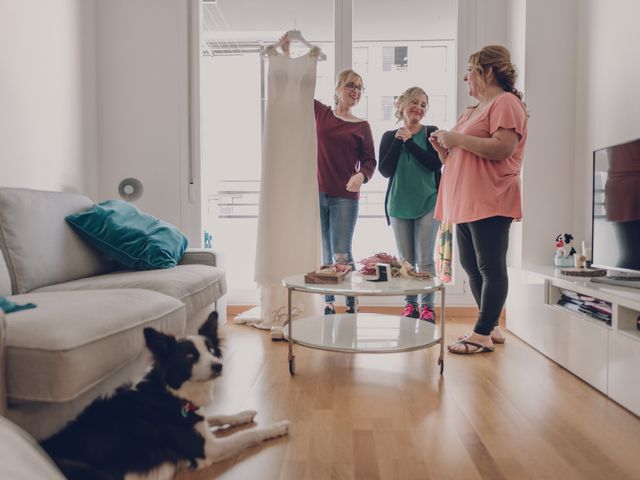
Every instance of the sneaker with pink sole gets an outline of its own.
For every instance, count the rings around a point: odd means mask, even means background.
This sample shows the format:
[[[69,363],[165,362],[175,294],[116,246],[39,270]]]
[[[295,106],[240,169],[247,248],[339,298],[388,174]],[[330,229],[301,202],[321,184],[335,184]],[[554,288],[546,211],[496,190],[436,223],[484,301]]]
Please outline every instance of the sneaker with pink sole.
[[[422,320],[435,324],[436,322],[436,315],[434,310],[428,306],[425,305],[421,307],[420,316],[419,315],[420,320]]]
[[[401,315],[403,317],[407,317],[417,319],[419,316],[419,311],[417,305],[411,303],[407,303]]]

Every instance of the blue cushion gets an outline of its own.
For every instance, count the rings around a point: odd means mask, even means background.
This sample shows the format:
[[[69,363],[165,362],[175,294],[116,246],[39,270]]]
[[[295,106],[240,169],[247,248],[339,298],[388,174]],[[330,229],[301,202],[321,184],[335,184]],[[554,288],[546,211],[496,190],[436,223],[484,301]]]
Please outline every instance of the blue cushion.
[[[188,240],[178,228],[153,216],[142,212],[132,204],[119,200],[109,200],[94,205],[90,209],[69,215],[65,219],[85,241],[106,255],[112,258],[125,267],[134,270],[144,270],[166,268],[171,268],[177,265],[188,245]]]

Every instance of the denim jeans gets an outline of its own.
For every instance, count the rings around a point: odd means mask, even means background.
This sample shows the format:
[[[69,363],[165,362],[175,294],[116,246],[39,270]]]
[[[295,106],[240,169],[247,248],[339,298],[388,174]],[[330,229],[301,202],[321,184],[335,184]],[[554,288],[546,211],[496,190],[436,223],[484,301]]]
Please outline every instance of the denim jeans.
[[[417,219],[402,219],[390,216],[390,222],[394,233],[399,259],[404,260],[412,265],[420,272],[429,272],[435,275],[434,253],[437,233],[440,222],[434,218],[434,210]],[[420,305],[426,305],[433,309],[435,293],[432,292],[421,296]],[[409,295],[404,298],[406,303],[418,304],[417,295]]]
[[[506,257],[508,248],[509,232],[512,218],[497,216],[471,222],[458,224],[456,228],[458,245],[461,264],[469,278],[469,284],[474,298],[479,309],[479,314],[473,331],[482,335],[489,335],[494,327],[498,325],[500,314],[505,303],[508,291],[508,279]]]
[[[321,224],[323,259],[323,264],[342,263],[349,264],[355,269],[352,252],[352,241],[359,208],[359,201],[352,199],[327,195],[326,193],[320,192],[319,197],[320,218]],[[346,306],[355,306],[355,297],[346,297]],[[325,295],[325,302],[330,303],[335,301],[334,295]]]

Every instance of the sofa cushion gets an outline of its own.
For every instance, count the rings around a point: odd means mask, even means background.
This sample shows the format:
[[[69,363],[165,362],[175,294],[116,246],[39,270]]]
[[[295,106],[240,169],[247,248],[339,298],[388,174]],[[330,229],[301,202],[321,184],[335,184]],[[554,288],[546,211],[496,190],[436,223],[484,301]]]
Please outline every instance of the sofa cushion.
[[[143,270],[171,268],[177,265],[188,245],[188,240],[178,228],[151,215],[142,212],[132,204],[119,200],[108,200],[97,204],[86,210],[69,215],[65,218],[85,241],[126,268],[134,270]]]
[[[0,188],[0,246],[10,275],[12,286],[12,293],[25,293],[42,286],[100,274],[114,269],[114,264],[104,256],[87,245],[70,227],[64,219],[67,215],[93,205],[92,201],[85,196],[69,193],[40,191],[24,189]]]
[[[38,289],[37,292],[54,291],[100,289],[127,288],[137,288],[148,289],[168,295],[181,301],[186,305],[187,316],[191,317],[193,313],[218,300],[226,291],[225,272],[219,268],[202,265],[192,264],[190,265],[180,265],[171,269],[147,271],[119,271],[106,274],[48,286]]]
[[[64,480],[65,478],[41,447],[30,435],[15,424],[5,418],[0,417],[0,452],[0,478],[16,480],[41,479],[54,480]]]
[[[107,377],[115,370],[132,361],[146,351],[142,330],[148,326],[176,334],[183,332],[185,325],[185,309],[183,304],[174,298],[153,291],[136,289],[31,293],[9,297],[17,303],[35,303],[37,308],[6,314],[7,394],[10,402],[25,401],[61,402],[75,398]]]

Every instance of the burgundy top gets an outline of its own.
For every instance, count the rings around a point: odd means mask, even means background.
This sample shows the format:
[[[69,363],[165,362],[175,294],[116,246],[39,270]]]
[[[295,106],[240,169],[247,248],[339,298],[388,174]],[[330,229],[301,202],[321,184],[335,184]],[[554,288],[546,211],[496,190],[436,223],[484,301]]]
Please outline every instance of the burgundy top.
[[[319,191],[329,195],[347,198],[359,199],[359,192],[350,192],[346,190],[346,186],[351,176],[358,172],[365,174],[365,183],[372,177],[376,167],[375,152],[370,125],[367,121],[353,122],[346,121],[336,117],[330,107],[315,100],[314,106],[318,144],[318,151],[317,174]]]

